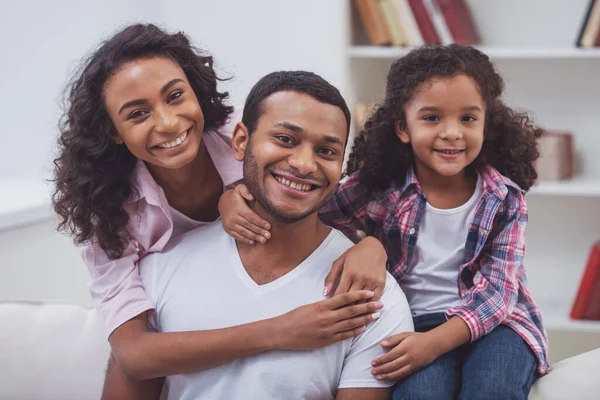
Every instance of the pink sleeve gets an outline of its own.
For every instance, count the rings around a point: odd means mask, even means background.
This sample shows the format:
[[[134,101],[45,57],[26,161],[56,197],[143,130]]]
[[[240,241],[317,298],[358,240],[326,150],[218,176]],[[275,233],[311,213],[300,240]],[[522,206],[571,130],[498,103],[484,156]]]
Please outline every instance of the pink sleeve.
[[[94,304],[105,326],[105,332],[107,337],[122,324],[145,311],[154,309],[153,305],[145,291],[138,270],[138,257],[136,242],[130,241],[121,258],[114,260],[109,259],[105,252],[97,246],[90,244],[83,247],[82,256],[88,267],[91,277],[90,290]]]
[[[225,187],[237,182],[243,178],[243,172],[242,163],[236,160],[233,155],[232,144],[232,135],[236,125],[241,121],[243,110],[241,107],[236,107],[229,117],[227,122],[223,125],[214,130],[206,132],[204,140],[208,151],[222,180]]]

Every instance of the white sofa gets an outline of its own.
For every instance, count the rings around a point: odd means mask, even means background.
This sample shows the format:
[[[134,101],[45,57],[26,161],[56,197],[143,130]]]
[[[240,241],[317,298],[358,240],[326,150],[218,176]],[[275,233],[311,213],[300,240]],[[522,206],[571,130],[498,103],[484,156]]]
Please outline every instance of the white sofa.
[[[17,301],[0,301],[0,400],[94,400],[100,398],[105,369],[109,353],[109,348],[94,310],[69,304]],[[553,371],[539,380],[534,386],[530,395],[530,400],[600,399],[600,348],[590,352],[559,362],[553,366]]]

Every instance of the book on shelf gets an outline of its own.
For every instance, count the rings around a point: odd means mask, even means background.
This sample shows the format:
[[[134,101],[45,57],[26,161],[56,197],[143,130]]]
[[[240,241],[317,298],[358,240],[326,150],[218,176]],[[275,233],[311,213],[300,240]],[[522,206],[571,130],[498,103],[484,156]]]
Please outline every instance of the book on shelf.
[[[590,0],[584,19],[579,32],[576,45],[583,48],[591,48],[600,46],[600,0]]]
[[[600,320],[600,241],[596,241],[592,246],[588,257],[586,266],[570,314],[571,318],[576,320],[585,319]]]
[[[480,38],[468,6],[464,0],[354,0],[354,4],[359,16],[363,29],[372,45],[419,46],[425,44],[448,44],[452,43],[469,44],[480,44]]]
[[[370,41],[374,45],[387,45],[391,44],[391,36],[378,4],[378,0],[354,0],[354,3],[358,12],[362,25]]]
[[[563,131],[550,131],[546,130],[541,136],[538,143],[538,148],[540,156],[535,163],[535,168],[538,175],[538,180],[560,180],[571,179],[573,176],[574,166],[573,143],[573,136],[571,132]]]

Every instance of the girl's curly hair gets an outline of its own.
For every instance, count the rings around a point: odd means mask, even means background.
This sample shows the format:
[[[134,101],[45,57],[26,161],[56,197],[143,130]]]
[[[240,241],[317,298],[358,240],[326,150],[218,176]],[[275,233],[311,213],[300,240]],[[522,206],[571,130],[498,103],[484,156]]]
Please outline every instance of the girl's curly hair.
[[[511,179],[523,189],[528,191],[538,176],[532,163],[538,158],[537,141],[543,130],[534,127],[527,113],[519,113],[505,105],[501,99],[504,83],[488,56],[473,47],[455,44],[446,46],[429,45],[418,48],[393,63],[388,74],[385,99],[374,111],[355,140],[346,173],[350,175],[357,171],[360,185],[369,193],[386,189],[392,181],[404,182],[407,172],[414,163],[411,145],[400,142],[395,132],[395,121],[406,127],[405,106],[420,85],[434,78],[447,78],[462,74],[469,76],[478,84],[482,97],[487,106],[483,146],[481,151],[470,167],[477,169],[490,164],[503,175]]]
[[[58,229],[70,231],[77,245],[93,239],[112,259],[121,257],[128,238],[127,224],[130,220],[123,204],[133,195],[132,176],[137,160],[124,145],[118,145],[111,138],[115,137],[116,130],[105,108],[103,97],[104,84],[123,64],[138,58],[164,56],[170,58],[182,68],[199,102],[205,118],[205,129],[210,129],[223,124],[233,109],[225,104],[228,93],[217,91],[218,78],[214,70],[212,57],[193,47],[185,33],[170,34],[151,24],[136,24],[125,28],[104,42],[82,65],[82,70],[76,74],[67,91],[65,111],[60,121],[59,154],[55,161],[54,179],[56,186],[53,195],[54,209],[60,218]]]

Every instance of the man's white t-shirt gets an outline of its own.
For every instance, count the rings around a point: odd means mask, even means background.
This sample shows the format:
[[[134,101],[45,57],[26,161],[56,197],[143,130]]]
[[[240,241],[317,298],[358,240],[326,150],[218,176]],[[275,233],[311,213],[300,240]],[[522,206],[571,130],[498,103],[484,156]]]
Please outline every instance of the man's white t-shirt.
[[[142,258],[140,269],[143,283],[157,309],[150,320],[153,328],[161,332],[219,329],[270,318],[283,314],[303,305],[323,300],[322,291],[324,279],[336,259],[353,244],[341,233],[333,229],[317,249],[291,272],[272,282],[262,285],[256,284],[247,273],[240,259],[235,240],[224,232],[220,220],[189,232],[172,241],[162,253],[154,253]],[[413,324],[406,297],[392,276],[388,274],[385,289],[381,299],[384,304],[381,317],[369,325],[364,333],[354,338],[312,351],[270,351],[200,372],[167,377],[168,399],[334,399],[338,388],[387,387],[391,384],[377,381],[371,374],[371,361],[384,353],[380,343],[391,335],[413,330]]]

